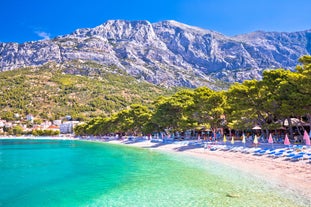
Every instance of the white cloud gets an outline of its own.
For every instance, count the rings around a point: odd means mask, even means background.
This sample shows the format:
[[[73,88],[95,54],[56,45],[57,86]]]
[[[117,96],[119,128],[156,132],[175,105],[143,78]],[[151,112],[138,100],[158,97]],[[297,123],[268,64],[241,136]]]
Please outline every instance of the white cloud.
[[[35,32],[37,35],[45,40],[49,40],[51,35],[51,34],[46,32],[40,31],[35,31]]]

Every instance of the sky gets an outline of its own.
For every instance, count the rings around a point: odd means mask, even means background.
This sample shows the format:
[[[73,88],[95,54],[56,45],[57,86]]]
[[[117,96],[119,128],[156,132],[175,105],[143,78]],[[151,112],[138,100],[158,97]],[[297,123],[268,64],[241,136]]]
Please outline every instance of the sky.
[[[0,42],[17,42],[22,43],[28,41],[33,41],[53,38],[57,36],[71,33],[79,28],[90,28],[95,27],[109,20],[121,19],[124,20],[147,20],[153,23],[165,20],[173,20],[194,26],[216,31],[229,36],[247,33],[260,30],[265,31],[274,31],[285,32],[302,31],[311,29],[311,0],[84,0],[55,0],[51,1],[33,0],[1,0],[0,19]]]

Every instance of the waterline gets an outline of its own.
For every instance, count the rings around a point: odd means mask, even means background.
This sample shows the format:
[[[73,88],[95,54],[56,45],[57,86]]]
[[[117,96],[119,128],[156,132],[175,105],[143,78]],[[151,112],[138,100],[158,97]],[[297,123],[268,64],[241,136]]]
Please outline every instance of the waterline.
[[[52,140],[11,140],[5,141],[1,140],[0,151],[1,180],[0,184],[2,191],[0,198],[0,206],[217,206],[306,206],[302,200],[289,197],[286,192],[256,177],[213,162],[208,162],[190,157],[158,152],[151,150],[132,148],[102,143],[96,143],[76,141]]]

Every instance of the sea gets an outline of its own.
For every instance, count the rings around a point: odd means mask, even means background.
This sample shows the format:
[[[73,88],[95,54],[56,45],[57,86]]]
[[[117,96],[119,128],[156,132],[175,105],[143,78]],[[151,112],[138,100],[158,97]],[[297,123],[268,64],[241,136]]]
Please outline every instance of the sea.
[[[100,142],[94,142],[74,140],[55,140],[51,138],[38,140],[32,139],[0,139],[0,207],[55,207],[154,207],[225,207],[229,206],[236,207],[260,207],[264,206],[279,207],[289,207],[310,206],[308,201],[298,194],[288,189],[282,189],[278,184],[270,182],[251,173],[246,173],[212,161],[208,161],[184,155],[180,153],[170,153],[160,152],[151,148],[139,148]]]

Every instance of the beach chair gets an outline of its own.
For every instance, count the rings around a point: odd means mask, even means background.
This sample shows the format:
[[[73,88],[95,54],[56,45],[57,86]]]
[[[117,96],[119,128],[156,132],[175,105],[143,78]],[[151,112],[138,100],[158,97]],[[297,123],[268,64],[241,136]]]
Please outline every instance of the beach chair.
[[[241,152],[243,149],[243,147],[230,147],[232,148],[228,151],[233,152]]]
[[[243,154],[244,153],[248,154],[253,153],[259,150],[262,150],[259,148],[247,148],[243,150]]]
[[[290,154],[286,154],[285,158],[286,157],[285,159],[290,159],[298,154],[294,153],[288,153]]]
[[[285,151],[280,151],[278,152],[273,154],[272,157],[274,158],[278,158],[284,156]]]
[[[269,156],[274,154],[278,152],[277,150],[273,149],[274,150],[270,150],[267,154]]]
[[[210,151],[216,151],[217,149],[217,147],[216,146],[212,146],[210,149]]]
[[[258,149],[253,152],[254,154],[259,152],[263,149],[259,148],[261,149]]]
[[[247,148],[245,147],[241,152],[242,153],[246,153],[244,154],[248,153],[249,148]]]
[[[296,157],[294,158],[299,159],[301,154],[302,156],[304,153],[305,152],[301,152],[297,153],[295,152],[291,152],[285,155],[285,160],[294,160],[292,158]]]
[[[305,159],[309,159],[307,158],[309,157],[307,153],[303,152],[301,152],[291,158],[292,161],[297,161]]]
[[[231,146],[223,145],[224,146],[220,149],[223,151],[228,151],[232,149],[232,147]]]
[[[277,149],[275,150],[274,150],[268,153],[268,157],[274,157],[274,155],[280,153],[281,154],[285,152],[285,150],[283,149]]]
[[[254,152],[254,155],[261,156],[265,154],[267,150],[263,149],[264,150],[259,150]]]

